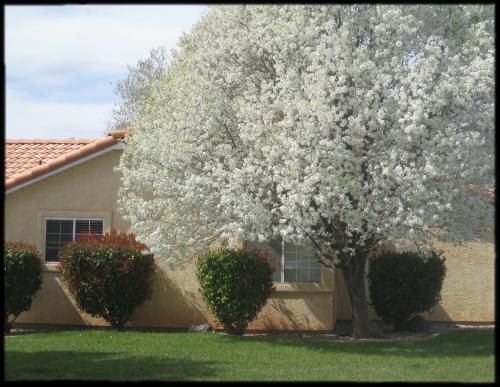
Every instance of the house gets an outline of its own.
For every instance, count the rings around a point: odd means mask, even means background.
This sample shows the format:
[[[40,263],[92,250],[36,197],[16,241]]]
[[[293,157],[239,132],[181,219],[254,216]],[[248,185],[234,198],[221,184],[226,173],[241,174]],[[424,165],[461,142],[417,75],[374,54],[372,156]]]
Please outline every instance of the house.
[[[120,176],[114,169],[118,164],[127,130],[111,132],[103,138],[89,139],[6,140],[5,209],[5,240],[29,243],[37,247],[43,256],[43,286],[36,296],[30,310],[21,314],[15,322],[22,323],[85,325],[107,325],[103,320],[94,318],[80,311],[63,285],[57,266],[57,252],[65,243],[74,239],[75,235],[88,232],[131,231],[130,225],[122,219],[117,209],[117,198]],[[255,330],[303,330],[332,331],[337,320],[351,320],[350,305],[341,272],[319,266],[307,251],[299,247],[270,241],[266,246],[273,254],[277,269],[274,275],[276,288],[267,304],[248,329]],[[470,243],[460,247],[442,244],[447,260],[448,271],[442,292],[442,302],[425,318],[442,321],[494,322],[494,274],[495,248],[493,235],[488,235],[486,241]],[[199,293],[193,263],[182,269],[171,270],[159,261],[154,279],[153,298],[139,307],[129,325],[136,327],[183,328],[208,322],[214,325],[214,319],[207,310]],[[255,247],[256,243],[242,242],[238,246]],[[371,317],[376,318],[372,310]]]

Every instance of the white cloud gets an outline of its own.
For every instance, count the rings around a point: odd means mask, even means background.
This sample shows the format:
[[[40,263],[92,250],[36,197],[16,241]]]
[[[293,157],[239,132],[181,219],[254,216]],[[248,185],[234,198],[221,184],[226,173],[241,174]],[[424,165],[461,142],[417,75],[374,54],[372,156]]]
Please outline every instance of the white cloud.
[[[68,138],[72,137],[81,138],[96,138],[103,137],[106,132],[106,125],[113,104],[91,103],[65,103],[30,100],[26,96],[11,90],[6,102],[6,138]]]
[[[162,5],[130,6],[67,5],[63,6],[5,6],[5,57],[7,89],[6,96],[6,137],[11,138],[75,137],[100,137],[104,134],[115,98],[112,91],[116,82],[125,77],[128,65],[133,66],[140,60],[146,58],[153,47],[166,46],[169,50],[175,47],[181,33],[190,31],[192,26],[209,7],[203,6],[182,6]]]
[[[5,44],[5,58],[8,72],[31,73],[55,66],[84,66],[91,72],[111,73],[124,72],[127,65],[135,65],[138,60],[147,56],[150,49],[165,45],[170,49],[175,47],[178,39],[182,32],[188,32],[191,26],[199,17],[204,7],[153,6],[65,6],[63,7],[6,7]],[[66,7],[70,12],[61,12]],[[188,15],[182,18],[182,11]],[[47,8],[51,8],[54,12],[48,12]]]

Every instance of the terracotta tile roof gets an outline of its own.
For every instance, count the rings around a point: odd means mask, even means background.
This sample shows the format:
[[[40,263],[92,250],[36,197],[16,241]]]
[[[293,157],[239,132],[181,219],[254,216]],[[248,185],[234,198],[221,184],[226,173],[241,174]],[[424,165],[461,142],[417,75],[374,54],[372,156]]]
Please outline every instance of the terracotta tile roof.
[[[71,151],[76,150],[87,144],[96,141],[91,139],[71,140],[55,140],[51,139],[43,140],[26,140],[22,139],[16,140],[8,140],[7,138],[5,151],[6,161],[5,178],[8,180],[15,176],[44,163],[47,163]]]
[[[5,189],[8,190],[20,184],[50,172],[56,169],[122,141],[129,132],[128,129],[110,132],[105,138],[95,139],[45,139],[41,140],[35,139],[7,139],[5,145]]]

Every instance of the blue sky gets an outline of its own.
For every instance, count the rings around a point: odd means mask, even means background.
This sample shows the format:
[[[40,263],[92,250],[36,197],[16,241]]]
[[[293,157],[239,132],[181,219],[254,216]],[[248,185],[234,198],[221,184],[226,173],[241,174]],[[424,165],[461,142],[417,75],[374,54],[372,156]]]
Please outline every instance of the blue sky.
[[[112,107],[118,100],[113,92],[116,82],[124,78],[127,72],[127,65],[134,66],[139,60],[148,57],[150,49],[165,46],[168,51],[174,48],[181,33],[188,32],[207,10],[209,6],[197,5],[118,5],[114,6],[83,5],[46,6],[5,6],[6,115],[6,138],[92,138],[104,136]]]

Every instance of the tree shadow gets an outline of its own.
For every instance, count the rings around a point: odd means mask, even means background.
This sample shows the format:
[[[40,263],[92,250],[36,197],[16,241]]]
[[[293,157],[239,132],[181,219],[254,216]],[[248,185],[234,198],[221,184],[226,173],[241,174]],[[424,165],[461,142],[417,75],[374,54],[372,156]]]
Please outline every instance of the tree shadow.
[[[154,277],[152,283],[153,297],[137,308],[132,319],[127,325],[129,327],[153,327],[186,328],[192,325],[202,324],[207,322],[207,312],[200,295],[198,295],[194,287],[186,286],[179,286],[183,279],[176,278],[174,273],[162,264],[157,264]]]
[[[322,335],[313,334],[308,337],[292,335],[246,336],[223,336],[223,340],[235,342],[267,342],[274,346],[282,346],[304,348],[324,353],[330,351],[338,353],[355,354],[366,356],[372,355],[376,356],[385,355],[392,357],[417,358],[473,358],[494,356],[494,331],[490,329],[479,330],[471,329],[462,329],[457,331],[442,333],[427,339],[406,341],[341,341],[334,337],[326,337]]]
[[[260,312],[257,316],[253,323],[257,325],[263,326],[265,330],[269,330],[276,331],[281,329],[286,330],[297,330],[304,329],[304,326],[311,324],[311,319],[306,315],[300,316],[301,320],[298,320],[296,315],[288,306],[285,300],[292,300],[301,297],[290,292],[290,294],[278,295],[272,298],[269,298],[268,303],[267,313]]]
[[[31,352],[9,351],[5,355],[5,380],[54,380],[58,379],[75,380],[104,380],[129,381],[159,380],[178,381],[201,380],[218,375],[217,362],[177,358],[144,356],[132,356],[127,353],[107,352],[84,352],[62,351]]]

